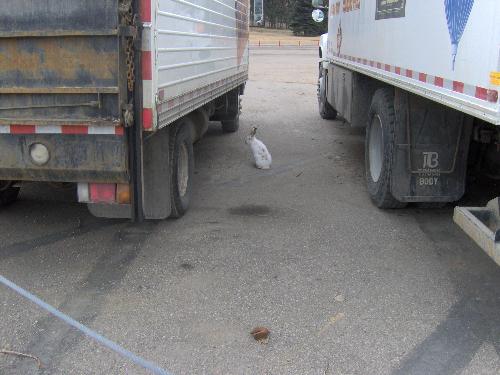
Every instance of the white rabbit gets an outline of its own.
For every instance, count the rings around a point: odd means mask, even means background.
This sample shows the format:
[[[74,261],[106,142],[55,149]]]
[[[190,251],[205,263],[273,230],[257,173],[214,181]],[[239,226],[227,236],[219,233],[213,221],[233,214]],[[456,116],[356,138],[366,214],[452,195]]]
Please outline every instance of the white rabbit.
[[[246,139],[245,143],[250,145],[255,161],[256,167],[260,169],[270,169],[272,162],[272,158],[270,153],[264,143],[255,137],[257,131],[257,127],[253,127],[249,135]]]

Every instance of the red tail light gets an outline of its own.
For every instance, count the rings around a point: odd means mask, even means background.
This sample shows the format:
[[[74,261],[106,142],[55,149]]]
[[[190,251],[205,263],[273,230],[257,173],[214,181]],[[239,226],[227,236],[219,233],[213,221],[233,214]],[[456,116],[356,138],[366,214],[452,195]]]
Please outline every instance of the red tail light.
[[[92,183],[89,184],[90,190],[90,201],[96,203],[116,203],[116,184],[102,184]]]

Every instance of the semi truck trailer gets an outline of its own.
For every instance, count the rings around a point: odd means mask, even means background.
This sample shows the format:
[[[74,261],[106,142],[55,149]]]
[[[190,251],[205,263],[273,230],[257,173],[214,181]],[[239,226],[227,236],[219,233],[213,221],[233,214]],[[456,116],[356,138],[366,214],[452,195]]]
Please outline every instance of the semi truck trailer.
[[[486,174],[492,181],[500,179],[500,2],[493,0],[450,0],[428,1],[402,0],[330,0],[328,4],[315,0],[312,5],[328,13],[327,18],[317,12],[312,15],[317,20],[328,19],[328,34],[321,38],[318,89],[319,113],[325,120],[340,117],[353,127],[366,127],[365,162],[367,190],[375,206],[385,209],[403,207],[412,202],[427,205],[439,205],[460,200],[465,192],[467,179],[473,174]],[[498,200],[494,200],[485,208],[456,207],[454,220],[500,265],[500,233]],[[489,198],[494,199],[495,191],[491,189]]]
[[[182,216],[188,209],[193,179],[193,143],[200,139],[207,130],[209,121],[220,121],[225,132],[235,132],[239,127],[240,100],[248,75],[248,42],[249,0],[3,0],[0,15],[0,206],[15,201],[23,184],[34,181],[57,183],[77,183],[78,201],[86,204],[94,215],[101,217],[143,219],[159,219]]]

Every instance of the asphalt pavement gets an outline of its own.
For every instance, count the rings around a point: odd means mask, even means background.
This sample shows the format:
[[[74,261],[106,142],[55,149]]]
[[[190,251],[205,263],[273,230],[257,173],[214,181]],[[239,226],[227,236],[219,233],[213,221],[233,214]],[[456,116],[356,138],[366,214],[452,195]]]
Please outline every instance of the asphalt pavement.
[[[369,202],[364,181],[364,133],[340,121],[323,121],[318,114],[316,100],[317,49],[252,48],[251,77],[244,97],[240,133],[223,134],[218,124],[212,124],[206,137],[195,145],[196,161],[195,188],[191,209],[183,219],[139,224],[94,218],[75,199],[75,190],[35,184],[24,187],[19,202],[0,211],[0,273],[94,330],[175,374],[231,374],[370,375],[375,374],[500,375],[500,268],[452,223],[453,206],[431,210],[414,207],[393,211],[378,210]],[[0,354],[0,374],[143,374],[147,372],[96,343],[0,285],[0,348],[38,356],[44,365],[40,370],[32,359]],[[253,125],[273,156],[273,168],[268,171],[255,170],[245,137]],[[491,185],[473,186],[465,202],[484,203],[492,195]],[[267,342],[259,343],[249,333],[256,326],[267,327],[271,333]]]

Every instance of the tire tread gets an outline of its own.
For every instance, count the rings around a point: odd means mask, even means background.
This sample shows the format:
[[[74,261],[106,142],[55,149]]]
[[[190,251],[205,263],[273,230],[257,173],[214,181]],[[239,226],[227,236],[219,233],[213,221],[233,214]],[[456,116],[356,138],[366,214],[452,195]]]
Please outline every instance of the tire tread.
[[[5,190],[1,191],[0,192],[0,207],[8,206],[17,200],[20,191],[20,187],[10,187]]]
[[[171,196],[171,213],[169,217],[175,219],[181,218],[186,213],[187,209],[183,204],[180,198],[176,193],[178,187],[175,179],[177,166],[174,161],[175,157],[176,144],[182,132],[186,132],[186,137],[188,137],[189,142],[188,142],[191,148],[189,153],[192,159],[193,155],[191,137],[191,133],[189,129],[189,124],[185,123],[186,119],[172,127],[169,142],[169,152],[171,184],[170,192]],[[189,184],[192,184],[192,174],[189,177]],[[188,197],[188,204],[191,197]]]
[[[326,89],[322,89],[320,81],[321,79],[326,80],[327,76],[324,71],[322,71],[319,78],[318,85],[318,101],[319,113],[322,118],[328,120],[333,120],[337,118],[338,113],[331,105],[327,100],[326,95]]]
[[[384,114],[389,120],[389,124],[382,124],[384,132],[388,130],[388,136],[389,142],[384,143],[384,159],[389,159],[384,162],[384,169],[381,175],[382,181],[378,181],[377,184],[380,187],[374,195],[371,191],[370,196],[375,205],[379,208],[384,209],[396,209],[406,207],[407,203],[399,201],[392,195],[391,190],[392,162],[392,157],[394,152],[395,122],[396,122],[394,104],[394,96],[393,89],[389,88],[383,88],[376,91],[373,97],[369,112],[369,121],[365,143],[366,177],[369,186],[371,179],[369,168],[369,154],[368,150],[369,134],[369,128],[371,125],[371,120],[373,115],[377,109],[373,107],[379,107],[380,112]]]

